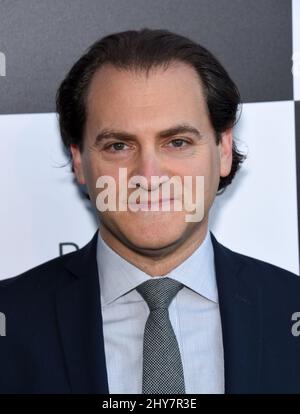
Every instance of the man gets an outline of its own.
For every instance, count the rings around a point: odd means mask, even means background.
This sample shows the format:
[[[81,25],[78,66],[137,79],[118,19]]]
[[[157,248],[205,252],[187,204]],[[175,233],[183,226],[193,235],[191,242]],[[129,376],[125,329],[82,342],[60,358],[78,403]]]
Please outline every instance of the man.
[[[296,393],[300,391],[300,339],[293,324],[300,308],[300,282],[297,276],[273,265],[237,253],[220,244],[209,230],[209,212],[214,200],[231,182],[245,157],[236,148],[233,137],[233,128],[240,99],[237,88],[225,70],[209,51],[187,38],[162,30],[143,29],[110,35],[95,43],[73,67],[61,85],[57,95],[57,108],[62,139],[71,156],[72,168],[79,184],[85,186],[99,219],[99,229],[89,244],[77,251],[50,261],[14,278],[1,282],[0,297],[1,311],[6,315],[7,331],[1,342],[0,391],[22,393],[260,393]],[[142,210],[142,200],[136,200],[137,210],[130,209],[130,195],[138,189],[141,197],[159,193],[158,206],[164,205],[160,191],[174,176],[183,180],[188,176],[194,179],[189,191],[194,201],[197,197],[196,177],[204,177],[203,212],[200,220],[186,220],[187,208],[152,211]],[[116,185],[116,201],[129,208],[101,210],[99,200],[103,188],[97,180],[109,176]],[[124,185],[119,186],[121,168],[127,171],[127,182],[134,177],[145,178],[129,188],[124,198]],[[177,197],[174,190],[167,201],[174,205]],[[152,177],[163,177],[162,181],[152,181]]]

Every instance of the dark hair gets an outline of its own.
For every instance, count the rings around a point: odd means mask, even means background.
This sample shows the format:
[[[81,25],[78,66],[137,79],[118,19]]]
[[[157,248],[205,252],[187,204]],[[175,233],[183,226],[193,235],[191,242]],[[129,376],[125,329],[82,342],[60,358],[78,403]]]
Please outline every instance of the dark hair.
[[[204,47],[185,37],[166,30],[153,30],[144,28],[137,31],[131,30],[109,35],[94,43],[86,52],[73,66],[59,87],[56,97],[56,109],[59,115],[59,126],[63,143],[69,152],[71,144],[76,144],[82,152],[83,148],[83,140],[86,118],[86,99],[91,80],[96,71],[105,63],[109,63],[120,69],[131,70],[142,70],[147,74],[152,67],[165,66],[174,61],[180,61],[188,64],[196,70],[202,83],[210,120],[215,132],[216,144],[220,142],[222,132],[236,123],[237,110],[240,103],[240,95],[237,87],[219,61]],[[246,156],[238,151],[233,141],[233,159],[231,173],[226,177],[220,177],[220,181],[217,194],[221,194],[232,181],[236,173]]]

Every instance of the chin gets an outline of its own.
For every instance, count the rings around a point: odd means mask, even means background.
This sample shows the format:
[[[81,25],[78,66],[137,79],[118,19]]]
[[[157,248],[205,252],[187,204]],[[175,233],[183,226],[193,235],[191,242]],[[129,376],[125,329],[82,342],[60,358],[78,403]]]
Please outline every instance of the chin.
[[[185,229],[181,229],[181,225],[177,226],[174,222],[172,226],[169,225],[167,226],[162,223],[157,224],[151,223],[145,223],[140,227],[136,222],[133,228],[127,227],[122,231],[125,236],[131,244],[137,248],[144,249],[160,249],[172,245],[178,241],[181,237]]]
[[[151,241],[148,237],[148,239],[136,239],[132,240],[130,237],[131,248],[137,252],[138,252],[151,256],[156,256],[163,253],[164,252],[173,250],[176,245],[177,245],[178,240],[177,238],[169,237],[171,238],[166,238],[163,240],[152,239]]]

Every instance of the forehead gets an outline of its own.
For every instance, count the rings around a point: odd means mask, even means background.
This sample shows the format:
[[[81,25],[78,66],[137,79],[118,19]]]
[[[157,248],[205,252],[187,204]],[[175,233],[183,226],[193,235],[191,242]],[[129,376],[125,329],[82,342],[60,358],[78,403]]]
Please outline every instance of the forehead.
[[[195,69],[189,65],[182,62],[173,62],[167,68],[157,67],[150,70],[147,77],[146,72],[120,69],[109,64],[105,65],[95,73],[89,86],[86,105],[87,109],[87,123],[97,124],[98,127],[106,123],[118,127],[131,127],[133,122],[136,126],[141,121],[145,127],[145,122],[161,124],[163,120],[165,123],[174,122],[174,117],[178,121],[195,121],[202,117],[206,117],[206,105],[201,81]]]

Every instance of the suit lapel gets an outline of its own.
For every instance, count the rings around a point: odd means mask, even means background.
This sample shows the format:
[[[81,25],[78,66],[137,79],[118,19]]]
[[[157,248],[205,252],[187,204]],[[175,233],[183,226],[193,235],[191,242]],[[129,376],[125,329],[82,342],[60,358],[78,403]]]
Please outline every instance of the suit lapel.
[[[108,394],[108,386],[102,325],[102,319],[100,299],[100,292],[96,258],[97,231],[92,240],[83,249],[71,256],[66,258],[65,266],[72,274],[72,279],[58,290],[56,300],[58,321],[72,393],[91,393]]]
[[[247,274],[246,260],[243,260],[240,255],[230,250],[218,242],[211,232],[214,250],[216,274],[218,289],[223,338],[225,373],[225,393],[257,393],[259,389],[259,378],[261,358],[261,346],[262,330],[260,313],[261,297],[259,288],[252,283],[251,274]]]
[[[59,288],[56,298],[58,322],[72,393],[89,393],[108,394],[108,386],[105,356],[99,284],[96,257],[97,231],[92,240],[79,252],[66,258],[65,266],[72,274],[70,281]],[[259,378],[261,358],[261,344],[262,330],[260,314],[261,298],[259,288],[251,283],[251,275],[247,274],[246,263],[240,256],[219,243],[211,232],[214,250],[216,274],[218,288],[223,340],[225,373],[225,393],[257,393],[259,389]]]

